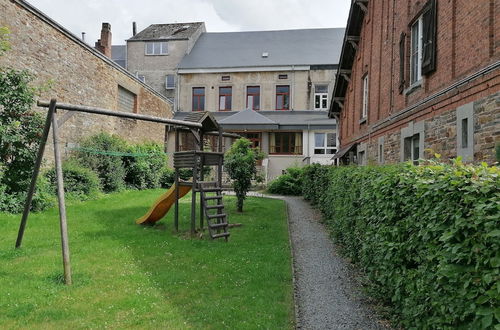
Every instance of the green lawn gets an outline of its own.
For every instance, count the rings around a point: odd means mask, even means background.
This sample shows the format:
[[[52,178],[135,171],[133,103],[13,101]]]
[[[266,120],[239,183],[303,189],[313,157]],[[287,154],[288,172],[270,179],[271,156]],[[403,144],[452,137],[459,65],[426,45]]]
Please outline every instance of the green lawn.
[[[156,227],[142,227],[133,223],[163,191],[150,190],[146,191],[129,191],[105,196],[98,200],[81,203],[73,203],[68,206],[68,224],[74,286],[69,287],[62,284],[62,261],[59,236],[58,213],[56,209],[30,216],[22,248],[14,249],[20,215],[0,214],[0,328],[210,328],[293,328],[293,302],[290,257],[284,201],[248,197],[243,214],[236,214],[233,197],[225,197],[226,210],[232,223],[243,223],[242,227],[233,228],[228,242],[188,237],[190,206],[190,194],[181,200],[180,216],[181,233],[173,233],[173,210]]]

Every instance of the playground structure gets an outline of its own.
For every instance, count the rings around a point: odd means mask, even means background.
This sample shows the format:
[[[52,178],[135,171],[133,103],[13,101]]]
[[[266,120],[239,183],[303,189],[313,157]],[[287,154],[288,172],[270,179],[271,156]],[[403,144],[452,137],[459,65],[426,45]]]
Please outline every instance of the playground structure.
[[[37,102],[38,107],[48,108],[48,111],[33,171],[16,242],[16,249],[21,246],[41,164],[50,129],[52,126],[57,186],[57,191],[65,284],[72,285],[69,246],[61,155],[59,143],[59,129],[65,121],[57,121],[55,114],[58,109],[70,111],[88,113],[153,122],[170,126],[175,130],[175,150],[174,154],[175,182],[171,189],[159,198],[150,209],[137,223],[153,223],[161,219],[168,211],[173,204],[175,205],[174,226],[178,231],[179,207],[179,199],[192,189],[191,218],[191,233],[196,234],[196,194],[200,192],[200,228],[203,229],[204,220],[206,216],[210,238],[228,238],[229,234],[227,230],[228,226],[227,215],[223,213],[222,192],[222,174],[223,156],[222,143],[224,137],[239,138],[236,134],[224,133],[212,115],[207,112],[192,113],[182,121],[146,115],[136,114],[71,104],[57,103],[55,98],[48,102]],[[194,150],[181,152],[179,148],[180,130],[192,133],[196,142]],[[203,151],[204,139],[206,135],[218,136],[217,152]],[[204,177],[203,170],[204,166],[216,166],[216,181],[203,181]],[[185,168],[192,168],[192,181],[180,181],[179,170]],[[209,214],[213,209],[216,214]],[[215,205],[209,202],[215,200]]]

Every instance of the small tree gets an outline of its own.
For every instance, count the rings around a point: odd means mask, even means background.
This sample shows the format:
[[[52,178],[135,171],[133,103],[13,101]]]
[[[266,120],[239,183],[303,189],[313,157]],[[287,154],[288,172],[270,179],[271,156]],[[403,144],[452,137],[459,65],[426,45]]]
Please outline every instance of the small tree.
[[[237,208],[238,212],[243,212],[243,203],[247,193],[251,186],[251,181],[256,173],[256,162],[257,156],[255,151],[250,147],[251,143],[248,139],[240,138],[234,143],[226,154],[224,163],[227,171],[230,177],[233,181],[233,187],[235,191],[237,199]]]

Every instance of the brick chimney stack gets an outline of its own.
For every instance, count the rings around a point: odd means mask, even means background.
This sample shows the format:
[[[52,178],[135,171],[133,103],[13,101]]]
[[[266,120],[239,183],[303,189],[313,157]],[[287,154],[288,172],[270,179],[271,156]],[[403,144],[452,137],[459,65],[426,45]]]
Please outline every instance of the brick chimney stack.
[[[108,23],[102,23],[101,36],[101,37],[95,44],[95,48],[105,55],[106,56],[111,58],[111,50],[112,40],[111,25]]]

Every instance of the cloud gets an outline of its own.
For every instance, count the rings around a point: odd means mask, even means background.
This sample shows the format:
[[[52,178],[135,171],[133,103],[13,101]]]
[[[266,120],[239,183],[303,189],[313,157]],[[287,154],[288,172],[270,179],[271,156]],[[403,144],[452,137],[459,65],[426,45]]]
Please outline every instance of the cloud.
[[[124,44],[124,40],[131,37],[133,20],[137,22],[139,31],[154,23],[164,23],[204,21],[209,32],[228,31],[279,29],[324,27],[341,26],[345,25],[350,2],[345,0],[254,0],[250,1],[234,0],[140,0],[29,0],[32,4],[76,35],[81,37],[81,32],[86,32],[86,42],[92,45],[100,36],[101,22],[111,23],[113,36],[113,44]]]

